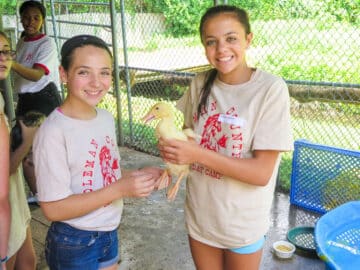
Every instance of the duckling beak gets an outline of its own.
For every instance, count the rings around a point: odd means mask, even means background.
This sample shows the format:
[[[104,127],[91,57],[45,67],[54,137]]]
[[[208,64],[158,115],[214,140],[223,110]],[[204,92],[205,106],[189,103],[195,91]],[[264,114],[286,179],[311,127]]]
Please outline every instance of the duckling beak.
[[[148,113],[148,114],[144,116],[141,120],[146,124],[150,122],[154,119],[155,119],[155,115],[154,115],[150,113]]]

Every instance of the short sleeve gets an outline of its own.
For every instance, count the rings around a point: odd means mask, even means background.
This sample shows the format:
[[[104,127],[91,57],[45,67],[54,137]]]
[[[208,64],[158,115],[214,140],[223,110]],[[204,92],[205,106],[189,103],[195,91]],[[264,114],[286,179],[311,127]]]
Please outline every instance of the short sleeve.
[[[34,140],[33,147],[34,162],[37,188],[39,201],[54,201],[66,198],[72,194],[71,185],[71,179],[70,172],[68,168],[65,141],[60,128],[56,127],[55,123],[50,123],[48,117],[37,132]]]
[[[260,121],[254,137],[253,149],[272,149],[282,151],[288,151],[293,149],[293,142],[290,109],[290,99],[288,89],[286,83],[282,80],[278,79],[271,87],[266,97],[261,113]]]
[[[45,75],[47,75],[51,72],[51,68],[53,64],[54,58],[58,57],[57,56],[57,53],[55,44],[53,40],[48,37],[47,37],[46,41],[40,44],[40,46],[38,50],[37,49],[38,54],[37,55],[36,62],[34,63],[34,67],[39,67],[45,70]]]

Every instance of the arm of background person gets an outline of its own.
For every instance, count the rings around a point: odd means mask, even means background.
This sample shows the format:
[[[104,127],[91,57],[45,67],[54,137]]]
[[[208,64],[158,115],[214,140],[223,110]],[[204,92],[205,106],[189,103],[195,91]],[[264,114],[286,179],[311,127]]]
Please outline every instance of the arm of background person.
[[[41,78],[45,73],[44,69],[43,69],[40,67],[30,68],[23,65],[15,61],[13,61],[12,66],[12,70],[13,70],[21,76],[26,79],[32,81],[37,81],[41,79]]]

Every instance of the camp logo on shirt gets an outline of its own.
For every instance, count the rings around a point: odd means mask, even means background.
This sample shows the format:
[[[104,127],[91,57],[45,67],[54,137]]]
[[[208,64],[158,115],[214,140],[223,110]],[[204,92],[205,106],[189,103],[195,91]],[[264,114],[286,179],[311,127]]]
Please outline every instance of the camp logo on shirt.
[[[238,117],[238,115],[233,106],[225,114],[221,113],[215,113],[211,115],[207,114],[207,111],[203,112],[201,116],[206,118],[202,130],[202,137],[200,143],[201,146],[205,148],[228,156],[240,158],[243,147],[243,129],[246,124],[246,120]],[[200,164],[193,164],[191,168],[199,173],[204,174],[217,179],[221,179],[222,175],[211,169],[205,167]],[[211,111],[216,111],[216,102],[211,104]]]
[[[33,58],[33,53],[29,53],[27,54],[26,55],[24,60],[26,61],[24,62],[31,62]]]
[[[240,158],[243,147],[243,134],[242,130],[246,123],[245,119],[239,118],[234,108],[232,107],[224,114],[220,113],[216,113],[211,115],[207,118],[203,127],[202,134],[202,138],[200,142],[200,145],[205,148],[213,151],[223,153],[229,156],[236,157]]]
[[[100,146],[96,140],[92,139],[90,144],[93,149],[88,151],[90,158],[86,160],[84,166],[84,170],[82,174],[82,181],[83,193],[92,192],[94,189],[94,169],[96,163],[100,164],[102,178],[103,180],[103,187],[107,186],[114,182],[118,180],[117,173],[119,166],[119,160],[112,155],[111,149],[113,149],[114,143],[110,137],[106,136],[104,145]]]
[[[103,178],[103,185],[104,187],[109,185],[117,180],[116,173],[115,175],[115,170],[119,168],[118,160],[116,159],[112,160],[112,158],[110,150],[107,146],[103,146],[100,151],[99,156],[100,161],[101,171]]]

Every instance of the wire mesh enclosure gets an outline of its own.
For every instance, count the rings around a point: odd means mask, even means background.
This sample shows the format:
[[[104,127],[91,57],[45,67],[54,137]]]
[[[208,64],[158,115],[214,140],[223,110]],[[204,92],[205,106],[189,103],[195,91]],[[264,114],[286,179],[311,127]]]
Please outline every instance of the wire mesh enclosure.
[[[290,197],[290,202],[295,205],[323,214],[336,207],[349,201],[356,200],[360,200],[360,151],[352,151],[335,147],[331,147],[314,143],[304,140],[299,140],[295,142],[295,149],[293,154]]]
[[[305,138],[313,142],[347,149],[360,150],[360,43],[360,7],[356,1],[259,0],[249,1],[239,0],[217,1],[208,0],[166,1],[135,0],[121,1],[99,0],[43,1],[47,9],[46,32],[55,39],[59,49],[66,39],[77,34],[93,34],[105,40],[113,50],[114,58],[114,86],[100,105],[112,112],[117,121],[119,144],[157,155],[156,143],[152,126],[145,126],[140,119],[155,102],[163,100],[173,103],[187,90],[192,77],[198,73],[211,68],[206,58],[198,30],[200,18],[207,8],[217,4],[225,3],[238,6],[248,11],[254,39],[247,53],[247,60],[250,65],[267,71],[282,77],[287,82],[291,99],[291,110],[294,139]],[[289,189],[292,153],[283,154],[280,170],[280,184],[285,190]],[[4,13],[3,18],[3,27],[16,27],[20,33],[18,16]],[[177,126],[182,127],[182,116],[178,113]],[[17,23],[12,23],[12,18],[17,18]],[[14,8],[9,8],[9,13],[13,12]],[[10,1],[2,6],[11,5]]]

